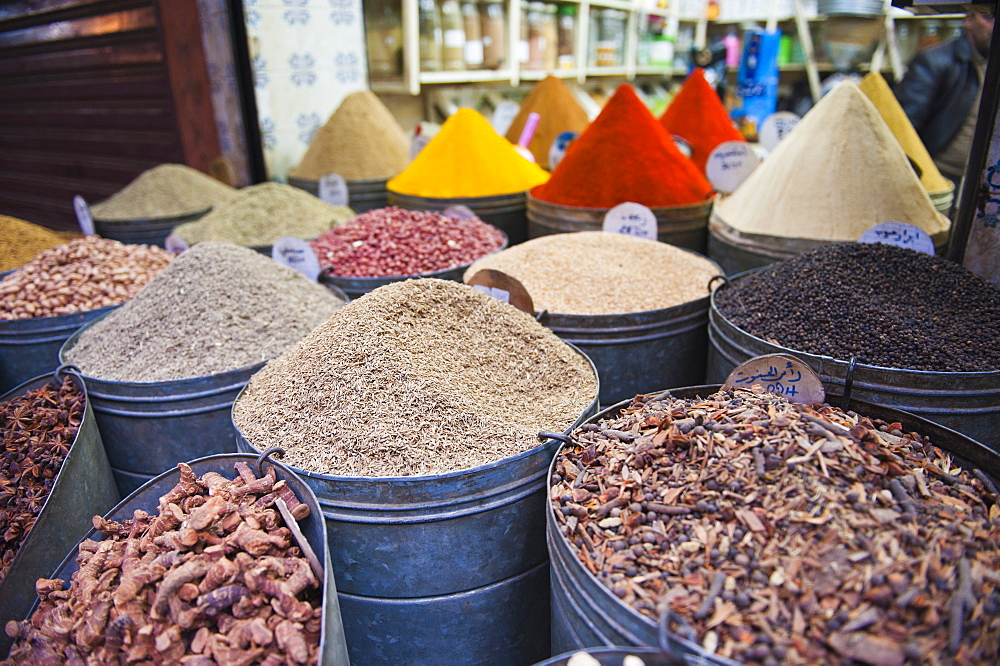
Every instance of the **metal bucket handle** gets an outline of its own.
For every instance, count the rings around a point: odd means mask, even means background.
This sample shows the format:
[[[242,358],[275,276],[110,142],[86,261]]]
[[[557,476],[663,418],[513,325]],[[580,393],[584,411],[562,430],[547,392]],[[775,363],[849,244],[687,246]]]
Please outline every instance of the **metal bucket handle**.
[[[842,401],[841,407],[845,412],[849,410],[850,403],[854,380],[854,375],[857,362],[857,356],[852,356],[850,360],[845,379],[844,394]]]
[[[269,459],[271,455],[276,455],[279,459],[285,457],[285,450],[279,446],[274,446],[263,451],[257,458],[254,464],[254,468],[259,478],[260,477],[264,476],[263,465]]]
[[[557,440],[570,445],[574,444],[572,437],[566,434],[546,431],[540,431],[537,436],[540,440],[546,441],[552,439]]]
[[[730,283],[729,279],[723,274],[718,274],[709,279],[707,286],[709,292],[712,292],[713,288],[713,284],[718,280],[722,281],[723,286],[728,286]]]
[[[69,363],[61,363],[53,372],[53,381],[58,384],[60,381],[61,375],[66,374],[75,377],[79,385],[83,387],[84,383],[81,369],[76,365]]]

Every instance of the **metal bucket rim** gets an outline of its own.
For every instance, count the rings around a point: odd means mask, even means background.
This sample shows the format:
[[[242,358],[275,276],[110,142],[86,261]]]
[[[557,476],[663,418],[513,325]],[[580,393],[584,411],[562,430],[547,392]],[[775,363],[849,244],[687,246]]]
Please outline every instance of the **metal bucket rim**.
[[[550,439],[526,451],[478,466],[438,474],[399,476],[353,476],[326,474],[302,469],[289,465],[285,465],[301,476],[330,482],[345,483],[430,483],[455,480],[464,476],[479,475],[536,455],[548,449],[557,450],[558,439]],[[571,343],[563,341],[587,362],[593,374],[595,385],[594,397],[573,423],[560,433],[567,434],[591,417],[586,416],[599,405],[600,381],[596,367],[591,359],[577,347]],[[236,424],[232,414],[236,405],[243,396],[249,386],[245,386],[234,400],[230,415],[230,420],[237,436],[255,451],[261,451],[258,446],[248,440]]]
[[[81,374],[85,380],[94,382],[96,387],[97,385],[116,386],[141,389],[160,388],[174,388],[201,382],[208,378],[215,378],[218,383],[228,382],[249,371],[262,368],[270,359],[266,359],[242,367],[221,372],[195,376],[172,380],[161,380],[150,382],[123,381],[104,379],[87,375],[81,369]],[[71,350],[78,341],[81,335],[108,315],[110,311],[98,317],[79,328],[61,346],[58,353],[59,363],[69,363],[65,358],[65,353]],[[213,390],[209,392],[217,394],[218,390]]]
[[[834,357],[797,350],[783,345],[773,343],[757,336],[736,325],[725,316],[718,308],[715,301],[715,295],[722,289],[726,288],[728,284],[724,284],[712,291],[709,312],[720,318],[724,323],[756,342],[778,348],[780,353],[786,353],[802,357],[814,358],[824,361],[831,361],[846,366],[850,364],[850,360],[839,359]],[[932,371],[889,367],[874,365],[859,361],[854,364],[859,369],[870,369],[874,371],[898,374],[914,375],[921,377],[967,378],[985,378],[996,377],[1000,380],[1000,370],[955,372],[941,371]],[[728,279],[730,283],[768,268],[764,267],[742,272]]]
[[[384,185],[387,181],[396,176],[390,176],[385,178],[363,179],[352,180],[344,179],[349,188],[352,185],[369,186],[376,187],[380,184]],[[299,183],[312,185],[318,187],[320,180],[316,179],[303,178],[289,175],[287,178],[289,184]]]
[[[114,226],[120,225],[164,223],[188,221],[188,218],[204,216],[213,210],[214,206],[208,206],[208,207],[187,212],[163,216],[141,218],[101,218],[96,216],[92,217],[95,224],[102,224]]]
[[[538,320],[553,330],[565,330],[560,326],[567,326],[577,322],[584,322],[596,320],[603,318],[625,318],[637,315],[661,315],[666,319],[669,315],[682,314],[696,315],[703,308],[707,314],[707,307],[710,302],[710,293],[699,298],[666,308],[631,312],[614,313],[598,315],[584,315],[564,314],[545,310],[536,312],[536,317],[544,313]],[[598,333],[599,329],[582,328],[578,329],[567,328],[565,332]],[[658,321],[651,325],[653,326],[663,323]],[[551,317],[554,321],[547,321]]]
[[[466,270],[475,262],[502,251],[509,246],[509,237],[504,231],[487,222],[480,220],[494,229],[502,235],[502,244],[494,250],[475,259],[468,263],[427,273],[397,276],[357,277],[335,275],[327,272],[327,266],[321,269],[320,278],[327,280],[331,284],[339,286],[352,282],[346,286],[365,288],[371,283],[387,280],[400,281],[408,279],[436,278],[450,272]]]
[[[527,193],[527,206],[545,207],[575,211],[597,215],[601,212],[606,212],[612,209],[607,207],[590,207],[565,205],[540,199],[533,194],[534,188]],[[657,212],[670,213],[684,212],[701,213],[713,208],[716,198],[713,194],[703,201],[675,206],[647,206],[655,215]]]
[[[98,319],[102,318],[113,310],[121,306],[124,302],[95,309],[63,314],[47,317],[41,317],[18,319],[0,320],[0,337],[2,337],[3,329],[14,324],[18,324],[28,322],[44,322],[57,326],[61,323],[69,323],[71,317],[78,317],[81,315],[99,313],[94,316]],[[25,326],[19,327],[27,329],[43,327],[40,323],[36,326]]]
[[[475,197],[468,196],[450,197],[430,197],[400,193],[387,187],[387,192],[393,196],[401,198],[400,204],[394,204],[390,201],[390,205],[401,205],[405,207],[406,199],[425,201],[430,205],[441,205],[442,209],[452,205],[466,205],[475,211],[475,206],[485,206],[490,204],[517,203],[524,200],[528,190],[515,192]]]

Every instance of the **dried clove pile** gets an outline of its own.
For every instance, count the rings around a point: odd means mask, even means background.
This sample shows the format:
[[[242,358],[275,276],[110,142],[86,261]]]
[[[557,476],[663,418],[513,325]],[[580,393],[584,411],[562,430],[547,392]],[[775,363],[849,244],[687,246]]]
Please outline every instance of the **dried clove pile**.
[[[12,563],[38,516],[54,484],[60,468],[74,441],[85,410],[84,395],[67,376],[60,384],[52,382],[0,404],[0,435],[4,453],[0,458],[0,586],[4,580]]]
[[[690,623],[705,648],[748,663],[920,663],[930,658],[962,664],[994,662],[1000,645],[1000,510],[989,478],[958,467],[952,458],[917,433],[903,433],[900,423],[882,423],[826,405],[798,405],[757,388],[721,391],[704,399],[675,399],[669,396],[638,396],[619,416],[579,428],[557,458],[549,494],[559,527],[584,566],[622,601],[655,622],[668,609]]]
[[[317,662],[322,618],[321,585],[275,506],[278,499],[284,500],[296,521],[310,515],[308,506],[299,502],[285,481],[277,481],[273,467],[260,479],[243,462],[236,463],[237,477],[231,480],[211,471],[199,478],[182,462],[179,483],[159,500],[156,516],[137,509],[132,518],[119,523],[95,516],[93,525],[107,537],[101,541],[85,540],[79,546],[78,568],[66,590],[62,579],[41,579],[35,584],[41,602],[29,621],[6,623],[7,634],[17,639],[6,664],[69,662],[95,664],[154,663],[212,664],[300,664]]]

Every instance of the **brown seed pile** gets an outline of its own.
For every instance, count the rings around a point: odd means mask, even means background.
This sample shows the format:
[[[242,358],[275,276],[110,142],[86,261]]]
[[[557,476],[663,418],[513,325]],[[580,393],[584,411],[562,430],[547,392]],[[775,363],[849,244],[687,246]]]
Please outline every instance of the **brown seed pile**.
[[[159,500],[156,516],[137,509],[133,517],[119,523],[95,516],[94,527],[105,535],[102,540],[85,539],[79,546],[78,568],[66,590],[61,579],[39,579],[35,586],[41,601],[29,621],[8,621],[5,632],[17,640],[4,664],[113,664],[136,663],[209,664],[316,664],[322,625],[322,585],[276,507],[278,499],[286,502],[295,521],[309,516],[309,506],[301,504],[284,481],[277,481],[273,467],[260,479],[240,461],[235,480],[211,471],[199,478],[182,462],[179,483]]]
[[[420,279],[386,285],[348,304],[289,351],[256,374],[234,407],[234,422],[250,443],[262,450],[279,442],[287,452],[287,463],[317,473],[353,476],[400,476],[434,474],[471,468],[521,453],[539,445],[538,431],[565,431],[596,397],[596,379],[588,361],[529,316],[468,286],[444,280]]]
[[[3,582],[15,557],[34,524],[54,484],[60,468],[75,439],[85,408],[84,395],[67,376],[60,385],[52,383],[0,403],[0,442],[5,453],[0,459],[0,587]]]
[[[687,620],[707,650],[748,663],[836,664],[845,663],[893,664],[924,663],[930,654],[949,664],[993,663],[1000,645],[1000,510],[993,485],[916,433],[904,433],[900,423],[886,424],[823,404],[797,405],[755,387],[719,392],[706,398],[676,399],[669,396],[639,396],[619,415],[580,427],[557,457],[549,493],[559,528],[584,566],[625,603],[656,622],[667,609]]]
[[[65,242],[64,238],[55,232],[44,227],[10,216],[0,215],[0,272],[18,268],[36,256],[39,252],[61,244]]]
[[[136,220],[176,216],[204,210],[223,203],[236,196],[237,190],[197,170],[181,164],[162,164],[144,172],[121,190],[104,201],[94,204],[90,209],[95,220]]]
[[[279,355],[344,304],[324,287],[252,250],[222,243],[207,242],[187,250],[122,308],[113,311],[81,335],[76,345],[66,353],[67,360],[81,368],[85,375],[107,380],[135,382],[167,381],[218,373],[246,367]]]
[[[257,246],[268,245],[285,236],[311,239],[354,216],[350,208],[342,206],[332,206],[301,189],[277,183],[265,183],[241,189],[236,197],[217,207],[203,218],[177,226],[173,233],[191,245],[201,242],[213,240],[245,246]]]
[[[329,173],[337,173],[347,181],[387,179],[400,173],[410,162],[410,141],[391,113],[375,94],[369,91],[357,91],[346,96],[324,126],[317,131],[299,165],[289,171],[290,176],[307,180],[317,180]]]
[[[122,244],[116,241],[90,235],[41,252],[34,259],[0,281],[0,320],[8,320],[47,317],[92,310],[121,303],[131,298],[160,270],[167,266],[174,255],[156,246]]]
[[[549,235],[533,239],[476,261],[465,273],[466,282],[482,268],[499,270],[518,279],[531,296],[536,310],[569,315],[597,315],[638,312],[668,308],[705,297],[709,294],[708,285],[710,279],[721,272],[712,262],[698,255],[664,243],[618,234],[595,231]]]

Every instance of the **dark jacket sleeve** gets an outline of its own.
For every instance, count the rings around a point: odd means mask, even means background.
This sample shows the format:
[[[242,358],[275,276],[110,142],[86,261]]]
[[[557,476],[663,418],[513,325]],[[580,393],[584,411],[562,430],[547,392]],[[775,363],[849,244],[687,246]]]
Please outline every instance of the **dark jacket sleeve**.
[[[939,96],[938,85],[939,75],[935,67],[936,60],[925,51],[918,54],[910,64],[903,79],[898,85],[896,91],[896,96],[904,111],[919,134],[923,134],[928,122],[934,115],[934,109]]]

